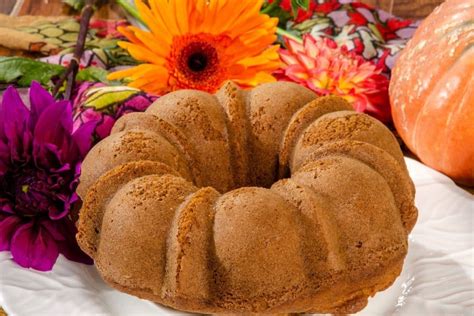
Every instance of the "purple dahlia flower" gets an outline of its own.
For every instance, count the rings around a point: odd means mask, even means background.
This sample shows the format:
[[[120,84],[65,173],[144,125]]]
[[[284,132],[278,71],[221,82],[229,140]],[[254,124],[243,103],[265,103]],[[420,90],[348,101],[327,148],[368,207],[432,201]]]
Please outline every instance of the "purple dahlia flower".
[[[9,250],[13,258],[20,266],[45,271],[51,270],[59,254],[63,254],[68,259],[89,264],[93,261],[79,249],[75,239],[76,229],[71,214],[72,207],[79,199],[75,192],[78,182],[81,163],[92,144],[92,134],[96,122],[90,121],[73,132],[72,108],[70,103],[66,101],[55,102],[52,96],[38,84],[33,82],[29,91],[30,107],[26,106],[15,89],[11,86],[5,91],[0,108],[0,251]]]

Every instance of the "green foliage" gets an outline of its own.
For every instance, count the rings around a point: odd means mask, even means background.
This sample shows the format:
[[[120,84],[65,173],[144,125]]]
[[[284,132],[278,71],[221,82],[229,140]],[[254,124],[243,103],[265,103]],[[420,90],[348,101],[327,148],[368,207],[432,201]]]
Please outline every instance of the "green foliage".
[[[309,9],[310,0],[291,0],[291,12],[284,10],[280,5],[283,0],[275,0],[270,3],[266,0],[262,8],[261,12],[269,15],[273,17],[277,17],[279,20],[279,27],[285,28],[287,21],[293,18],[297,15],[299,9],[305,10],[305,11]]]
[[[77,81],[83,81],[102,82],[107,82],[107,71],[101,68],[95,67],[88,67],[84,69],[79,71],[76,77]]]
[[[15,83],[17,86],[26,87],[30,86],[31,82],[34,80],[38,81],[41,85],[46,85],[50,82],[51,78],[59,76],[65,71],[65,67],[58,65],[46,63],[26,58],[18,57],[0,57],[0,83]]]
[[[67,69],[63,66],[41,62],[31,59],[19,57],[0,57],[0,84],[14,84],[20,87],[29,87],[32,81],[37,81],[44,86],[48,86],[53,78],[58,77]],[[102,82],[111,85],[116,85],[121,83],[117,81],[110,81],[106,78],[108,73],[105,69],[94,67],[88,67],[79,71],[75,79],[79,81]]]
[[[309,8],[310,0],[291,0],[291,5],[293,16],[296,16],[298,12],[298,8],[299,10],[300,8],[305,11],[307,11]]]
[[[107,80],[107,78],[108,72],[104,69],[96,67],[88,67],[78,72],[76,79],[77,81],[81,81],[100,82],[105,83],[109,85],[116,85],[121,83],[117,81],[111,81]]]

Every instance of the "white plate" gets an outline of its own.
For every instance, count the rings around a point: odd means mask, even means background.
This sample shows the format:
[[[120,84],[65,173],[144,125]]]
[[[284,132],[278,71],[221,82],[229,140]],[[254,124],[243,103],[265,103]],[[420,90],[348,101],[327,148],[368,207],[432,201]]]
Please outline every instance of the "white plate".
[[[410,174],[417,188],[416,203],[419,210],[418,221],[410,237],[410,249],[401,275],[389,289],[376,295],[359,315],[472,315],[474,311],[474,228],[473,224],[474,208],[474,197],[456,186],[450,179],[412,159],[406,159]],[[8,252],[0,252],[0,304],[10,316],[58,315],[109,315],[114,316],[183,314],[125,294],[112,289],[103,283],[94,267],[71,262],[60,256],[52,272],[44,273],[20,268],[12,262]]]

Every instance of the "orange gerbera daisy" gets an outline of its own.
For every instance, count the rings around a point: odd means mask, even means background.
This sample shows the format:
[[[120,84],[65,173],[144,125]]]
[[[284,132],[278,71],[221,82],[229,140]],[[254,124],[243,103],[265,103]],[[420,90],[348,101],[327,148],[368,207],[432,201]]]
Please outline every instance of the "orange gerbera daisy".
[[[276,81],[271,73],[280,66],[280,62],[277,45],[270,46],[277,39],[275,34],[278,19],[259,13],[263,0],[148,0],[149,7],[140,0],[136,0],[136,5],[142,19],[150,31],[146,31],[134,26],[118,29],[131,42],[120,42],[119,45],[125,49],[136,59],[144,63],[137,66],[110,74],[109,79],[129,78],[129,85],[153,93],[163,94],[170,91],[187,88],[215,92],[225,80],[232,80],[244,87],[251,87],[263,82]]]

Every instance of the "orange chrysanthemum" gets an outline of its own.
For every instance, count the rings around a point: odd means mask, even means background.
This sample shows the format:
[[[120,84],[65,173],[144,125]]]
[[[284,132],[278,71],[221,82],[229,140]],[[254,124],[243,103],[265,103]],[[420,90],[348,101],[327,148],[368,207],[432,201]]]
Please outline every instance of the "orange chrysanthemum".
[[[275,34],[278,19],[259,13],[263,0],[148,0],[149,7],[140,0],[136,0],[136,5],[143,21],[147,24],[149,32],[134,26],[119,29],[130,42],[120,42],[119,45],[125,49],[136,59],[144,63],[137,66],[110,74],[109,79],[127,78],[131,80],[129,86],[139,88],[148,92],[162,94],[170,91],[187,88],[215,92],[225,80],[232,80],[244,87],[251,87],[264,82],[275,81],[272,72],[280,66],[278,46],[269,46],[277,39]]]

